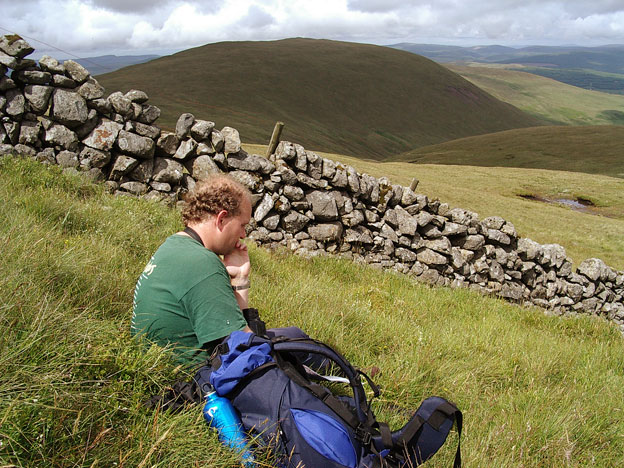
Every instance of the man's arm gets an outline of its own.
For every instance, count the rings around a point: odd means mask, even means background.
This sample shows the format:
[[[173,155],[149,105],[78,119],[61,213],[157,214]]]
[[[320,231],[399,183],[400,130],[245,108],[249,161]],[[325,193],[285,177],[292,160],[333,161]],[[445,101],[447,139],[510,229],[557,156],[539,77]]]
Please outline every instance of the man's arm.
[[[247,246],[239,240],[236,245],[235,249],[230,253],[224,256],[223,260],[230,277],[236,300],[241,310],[248,308],[248,303],[250,284],[250,278],[251,266]]]

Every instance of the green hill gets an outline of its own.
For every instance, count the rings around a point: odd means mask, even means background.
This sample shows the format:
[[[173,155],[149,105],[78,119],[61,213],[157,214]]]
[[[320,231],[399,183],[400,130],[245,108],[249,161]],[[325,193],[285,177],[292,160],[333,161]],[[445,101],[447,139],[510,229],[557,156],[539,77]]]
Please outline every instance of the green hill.
[[[624,125],[624,96],[614,95],[581,89],[558,81],[526,72],[521,68],[517,70],[502,69],[499,65],[473,65],[469,66],[463,65],[446,65],[452,70],[502,101],[507,102],[539,118],[556,123],[575,125]]]
[[[555,126],[511,130],[492,134],[465,138],[417,149],[400,155],[397,160],[426,164],[445,164],[500,167],[530,168],[580,172],[605,175],[624,178],[624,159],[621,154],[624,143],[624,126],[605,126],[559,127]]]
[[[540,120],[496,99],[449,70],[421,56],[385,47],[334,41],[299,38],[264,42],[225,42],[203,46],[99,76],[98,80],[110,91],[138,88],[147,92],[151,101],[163,110],[160,125],[172,128],[181,112],[191,112],[198,118],[215,121],[218,127],[228,125],[237,128],[246,142],[268,142],[275,121],[280,120],[286,124],[283,138],[300,143],[310,148],[380,159],[418,147],[467,136],[542,124]]]

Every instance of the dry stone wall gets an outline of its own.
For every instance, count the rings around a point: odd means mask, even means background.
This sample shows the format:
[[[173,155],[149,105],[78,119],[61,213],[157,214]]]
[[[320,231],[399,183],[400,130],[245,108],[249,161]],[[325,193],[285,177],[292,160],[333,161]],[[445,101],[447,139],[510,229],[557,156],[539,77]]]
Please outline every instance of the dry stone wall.
[[[584,260],[574,272],[563,247],[556,244],[543,245],[519,236],[511,223],[497,216],[482,219],[474,212],[449,206],[384,179],[358,173],[354,168],[319,156],[297,144],[282,141],[269,159],[242,151],[238,130],[228,127],[217,129],[214,123],[186,113],[178,119],[175,132],[167,132],[154,125],[161,111],[147,102],[149,97],[142,91],[115,92],[105,98],[105,90],[82,66],[70,60],[63,63],[44,55],[38,63],[25,57],[34,50],[18,36],[5,36],[0,39],[0,154],[21,155],[83,173],[106,184],[111,193],[133,195],[174,204],[198,181],[215,172],[227,172],[247,186],[253,194],[254,211],[248,236],[264,246],[282,246],[303,255],[335,254],[384,269],[391,269],[434,285],[474,288],[515,302],[540,306],[559,314],[582,313],[606,316],[624,329],[624,272],[612,269],[599,259]]]

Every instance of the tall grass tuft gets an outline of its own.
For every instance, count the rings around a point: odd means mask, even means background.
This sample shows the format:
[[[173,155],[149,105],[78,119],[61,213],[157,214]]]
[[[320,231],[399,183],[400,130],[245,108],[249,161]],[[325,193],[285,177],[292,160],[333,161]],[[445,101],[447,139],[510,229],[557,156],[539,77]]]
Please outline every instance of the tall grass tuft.
[[[37,467],[237,467],[236,456],[224,449],[203,421],[198,407],[175,415],[147,410],[142,403],[172,380],[189,377],[186,370],[175,367],[166,348],[145,348],[131,340],[128,331],[134,282],[150,256],[164,238],[180,228],[178,216],[172,209],[144,201],[109,195],[80,178],[24,159],[0,158],[0,324],[0,466]],[[253,265],[252,304],[260,309],[269,326],[298,325],[312,335],[337,347],[354,363],[363,368],[378,366],[382,371],[375,379],[384,390],[373,406],[380,420],[386,420],[396,429],[406,421],[422,399],[434,393],[454,400],[465,413],[465,431],[462,442],[464,466],[531,467],[615,467],[624,465],[624,343],[617,329],[596,318],[552,318],[535,309],[524,309],[465,290],[438,289],[416,284],[404,276],[385,273],[335,258],[302,259],[281,251],[270,252],[250,246]],[[451,466],[457,434],[427,466]],[[270,466],[270,458],[261,456],[259,466]]]

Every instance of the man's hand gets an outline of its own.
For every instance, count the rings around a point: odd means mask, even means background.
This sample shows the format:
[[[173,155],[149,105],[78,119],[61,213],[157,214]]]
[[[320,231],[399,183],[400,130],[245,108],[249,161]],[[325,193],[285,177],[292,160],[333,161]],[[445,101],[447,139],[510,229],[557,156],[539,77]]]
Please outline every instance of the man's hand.
[[[239,240],[232,252],[224,256],[223,260],[229,275],[234,286],[248,279],[251,271],[251,266],[247,246]]]

